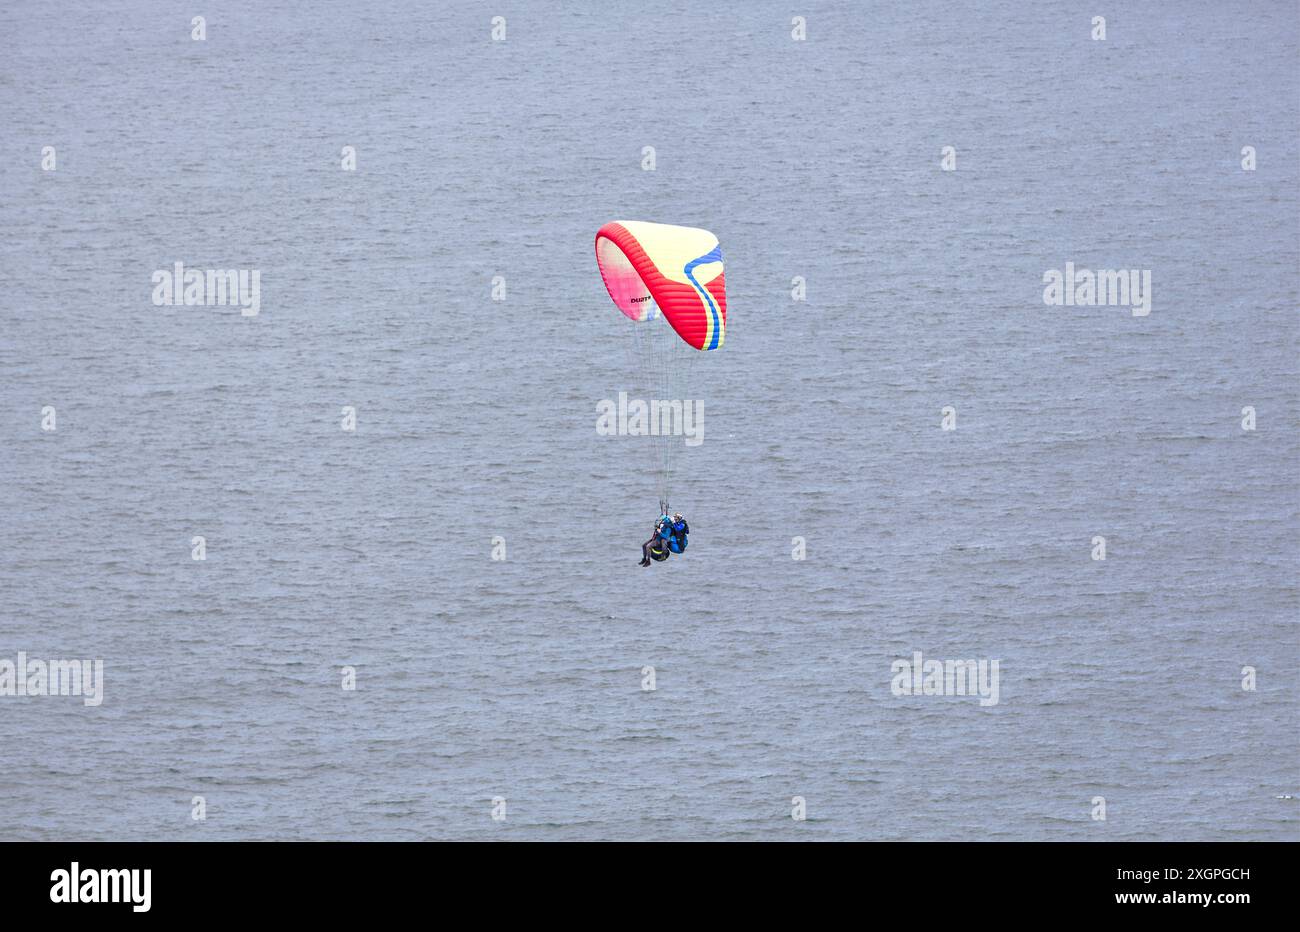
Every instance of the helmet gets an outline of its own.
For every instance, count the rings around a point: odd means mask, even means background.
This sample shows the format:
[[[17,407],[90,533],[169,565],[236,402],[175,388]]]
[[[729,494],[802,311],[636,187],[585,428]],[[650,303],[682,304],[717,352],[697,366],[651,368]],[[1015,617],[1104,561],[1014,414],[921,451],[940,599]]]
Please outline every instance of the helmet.
[[[680,522],[684,520],[683,515],[679,512],[675,512],[672,519],[676,522]]]

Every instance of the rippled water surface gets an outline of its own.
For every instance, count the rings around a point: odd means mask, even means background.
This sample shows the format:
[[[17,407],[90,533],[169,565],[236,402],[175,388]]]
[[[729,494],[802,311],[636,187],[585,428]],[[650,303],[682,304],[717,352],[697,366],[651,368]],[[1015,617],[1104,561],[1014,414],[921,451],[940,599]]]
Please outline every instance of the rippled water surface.
[[[1119,3],[1097,42],[1089,18],[1069,3],[745,4],[509,4],[504,43],[481,5],[246,3],[207,11],[207,41],[191,40],[190,11],[142,0],[76,13],[22,0],[0,12],[0,480],[0,657],[102,658],[105,701],[0,696],[0,824],[7,839],[1297,839],[1297,762],[1300,169],[1295,158],[1300,82],[1295,4]],[[621,217],[705,226],[726,254],[729,315],[725,348],[699,361],[692,379],[706,409],[705,443],[683,451],[673,502],[692,520],[690,554],[644,571],[635,565],[656,506],[641,439],[596,435],[596,402],[639,387],[592,256],[594,230]],[[174,264],[261,270],[261,312],[153,305],[151,275]],[[1043,272],[1078,267],[1152,269],[1152,311],[1043,305]],[[934,659],[998,659],[1000,699],[892,695],[891,663],[916,651]],[[339,170],[342,147],[356,147],[357,171]],[[339,429],[344,405],[357,409],[356,432]],[[794,14],[807,18],[807,41],[791,40]]]

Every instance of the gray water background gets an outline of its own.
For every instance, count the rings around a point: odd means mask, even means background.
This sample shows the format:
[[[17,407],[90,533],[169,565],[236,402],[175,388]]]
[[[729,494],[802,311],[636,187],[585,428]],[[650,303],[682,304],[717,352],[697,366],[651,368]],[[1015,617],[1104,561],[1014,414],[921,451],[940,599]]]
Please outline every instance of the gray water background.
[[[1064,4],[592,4],[254,3],[192,11],[155,1],[76,10],[22,0],[0,8],[0,657],[103,658],[106,700],[0,697],[0,836],[9,839],[1297,839],[1297,740],[1298,479],[1299,19],[1295,2]],[[693,523],[690,554],[647,571],[634,565],[654,511],[653,484],[635,477],[642,440],[596,436],[596,401],[636,387],[591,251],[598,226],[623,217],[708,227],[724,246],[730,311],[726,345],[695,368],[707,440],[685,452],[675,500]],[[891,695],[891,661],[913,654],[1001,660],[1001,702]],[[151,274],[179,260],[195,268],[260,268],[263,311],[151,305]],[[1044,307],[1042,274],[1065,265],[1153,270],[1154,310]],[[490,15],[507,16],[507,41],[490,42]],[[208,41],[190,41],[193,14],[207,13]],[[1093,13],[1108,15],[1106,42],[1089,39]],[[339,170],[342,146],[357,146],[359,171]],[[342,405],[358,408],[356,433],[339,430]],[[791,41],[791,15],[807,17],[808,41]],[[939,170],[942,146],[957,147],[957,172]],[[57,432],[40,431],[41,406],[57,408]],[[39,170],[44,145],[57,147],[58,171]],[[1240,169],[1242,146],[1258,148],[1258,171]],[[489,300],[492,276],[506,276],[507,301]],[[507,538],[508,560],[489,560],[492,536]],[[190,559],[191,536],[207,537],[207,561]],[[807,799],[808,822],[790,819],[791,797]],[[943,406],[957,408],[958,430],[939,430]],[[807,302],[789,298],[794,275],[807,278]],[[1245,665],[1258,668],[1258,691],[1240,689]],[[1258,431],[1240,429],[1245,405],[1258,409]],[[1107,537],[1108,559],[1090,559],[1093,536]],[[1107,821],[1090,819],[1093,796],[1107,798]],[[508,798],[508,820],[489,818],[496,795]],[[643,665],[656,668],[657,691],[641,691]],[[657,148],[657,171],[640,170],[645,145]],[[807,560],[791,559],[792,536],[807,538]],[[339,689],[346,665],[358,671],[356,692]]]

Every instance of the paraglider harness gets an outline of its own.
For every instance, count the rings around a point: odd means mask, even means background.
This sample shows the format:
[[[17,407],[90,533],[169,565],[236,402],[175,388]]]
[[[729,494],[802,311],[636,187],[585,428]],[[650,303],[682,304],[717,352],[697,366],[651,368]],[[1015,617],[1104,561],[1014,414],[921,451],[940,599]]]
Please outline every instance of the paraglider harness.
[[[667,517],[665,513],[661,511],[661,517],[656,521],[655,530],[655,536],[649,550],[649,555],[652,560],[659,562],[666,560],[671,555],[670,544],[670,537],[671,519]]]

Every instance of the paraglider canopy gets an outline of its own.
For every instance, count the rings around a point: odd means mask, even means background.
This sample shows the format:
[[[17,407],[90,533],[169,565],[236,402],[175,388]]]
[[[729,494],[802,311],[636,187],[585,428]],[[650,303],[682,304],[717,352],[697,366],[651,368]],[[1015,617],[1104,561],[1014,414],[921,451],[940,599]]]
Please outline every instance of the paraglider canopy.
[[[704,229],[639,221],[620,221],[604,224],[596,234],[595,251],[600,274],[609,294],[625,319],[609,316],[628,332],[626,342],[636,387],[650,390],[646,400],[635,399],[649,428],[651,457],[641,461],[641,467],[655,479],[662,515],[668,515],[676,458],[695,424],[702,430],[703,417],[702,400],[694,399],[690,391],[691,372],[697,359],[723,345],[726,321],[726,296],[722,253],[716,236]]]
[[[724,270],[721,250],[716,236],[704,229],[638,221],[618,221],[605,224],[596,234],[595,248],[598,265],[609,294],[620,310],[633,321],[645,322],[661,312],[677,335],[690,346],[703,352],[721,347],[725,337],[726,305]]]

